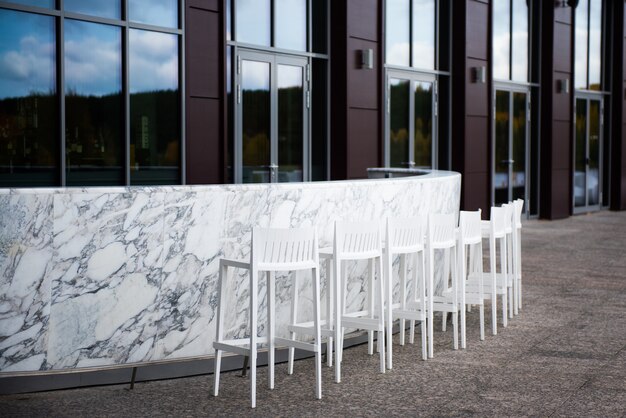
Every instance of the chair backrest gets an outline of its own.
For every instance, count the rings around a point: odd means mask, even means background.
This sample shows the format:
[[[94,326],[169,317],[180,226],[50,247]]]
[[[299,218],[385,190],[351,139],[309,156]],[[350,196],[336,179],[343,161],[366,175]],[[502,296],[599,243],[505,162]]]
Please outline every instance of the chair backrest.
[[[522,199],[517,199],[513,202],[514,204],[514,225],[517,229],[521,229],[522,225],[522,216],[524,204],[524,200]]]
[[[502,207],[491,207],[490,216],[490,230],[493,235],[497,237],[501,237],[505,235],[506,215],[506,208]]]
[[[454,247],[456,244],[455,234],[456,220],[455,214],[430,214],[428,219],[428,229],[427,234],[429,246],[434,249],[441,249]]]
[[[412,218],[387,218],[386,241],[386,248],[393,254],[397,254],[410,253],[422,250],[424,246],[425,229],[423,217],[414,217]]]
[[[506,234],[511,234],[512,233],[513,221],[514,207],[513,203],[506,203],[508,204],[503,204],[502,207],[504,209],[505,213],[505,223],[504,223]]]
[[[294,229],[272,228],[263,228],[255,227],[252,233],[252,263],[258,270],[267,271],[276,271],[308,269],[318,266],[319,261],[317,232],[315,228],[300,228]]]
[[[476,244],[482,241],[481,226],[481,209],[477,211],[461,211],[460,214],[459,227],[461,243],[464,244]]]
[[[382,256],[382,246],[380,225],[378,221],[348,222],[343,222],[337,221],[335,224],[334,248],[335,256],[339,259],[345,259],[357,260]]]

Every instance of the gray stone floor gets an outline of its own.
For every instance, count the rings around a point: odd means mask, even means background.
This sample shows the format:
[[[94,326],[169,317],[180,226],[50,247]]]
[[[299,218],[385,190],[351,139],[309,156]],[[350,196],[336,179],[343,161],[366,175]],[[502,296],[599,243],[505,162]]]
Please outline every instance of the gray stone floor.
[[[268,391],[266,381],[266,368],[259,368],[257,409],[249,409],[249,382],[234,372],[222,374],[220,398],[211,397],[212,375],[138,384],[133,392],[126,385],[99,387],[0,397],[0,416],[238,416],[242,415],[281,416],[378,416],[385,415],[436,416],[626,416],[626,212],[603,212],[559,221],[527,221],[523,231],[524,310],[495,336],[490,335],[488,309],[486,341],[479,342],[476,310],[468,315],[468,348],[457,351],[452,350],[450,325],[446,334],[440,331],[440,321],[436,321],[435,359],[421,362],[419,345],[394,346],[394,369],[384,374],[377,373],[378,357],[369,357],[363,344],[345,351],[342,384],[334,384],[332,369],[324,368],[322,401],[314,399],[313,361],[297,361],[294,375],[286,376],[286,364],[277,365],[276,390]]]

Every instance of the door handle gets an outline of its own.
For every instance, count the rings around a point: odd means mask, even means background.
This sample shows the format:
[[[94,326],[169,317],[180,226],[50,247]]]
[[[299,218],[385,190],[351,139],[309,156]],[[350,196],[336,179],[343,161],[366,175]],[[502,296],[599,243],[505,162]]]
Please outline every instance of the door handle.
[[[278,169],[279,167],[279,166],[275,164],[271,164],[265,167],[268,168],[272,170]]]
[[[515,161],[511,159],[507,159],[509,160],[501,160],[501,163],[508,164],[513,164]]]
[[[587,156],[586,161],[586,165],[589,165],[590,164],[590,160]]]
[[[414,161],[410,161],[408,162],[403,162],[400,164],[406,165],[410,168],[411,168],[415,167],[416,163]]]

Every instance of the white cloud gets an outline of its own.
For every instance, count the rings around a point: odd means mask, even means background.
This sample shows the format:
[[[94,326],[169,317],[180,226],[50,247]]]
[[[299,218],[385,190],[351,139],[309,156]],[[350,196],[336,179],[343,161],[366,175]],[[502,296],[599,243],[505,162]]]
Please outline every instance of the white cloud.
[[[130,46],[129,57],[131,93],[178,88],[178,37],[174,35],[138,30],[131,30],[129,42]]]
[[[33,92],[47,93],[55,87],[55,70],[53,57],[54,45],[43,41],[32,36],[25,36],[14,49],[10,49],[0,52],[0,80],[4,81],[1,86],[2,97],[15,97],[29,94]]]

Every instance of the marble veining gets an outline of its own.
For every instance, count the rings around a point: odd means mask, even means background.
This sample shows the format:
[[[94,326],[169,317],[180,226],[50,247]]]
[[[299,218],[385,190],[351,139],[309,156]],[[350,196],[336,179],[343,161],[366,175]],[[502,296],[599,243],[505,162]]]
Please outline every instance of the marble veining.
[[[280,227],[317,226],[321,246],[332,245],[334,220],[382,219],[388,216],[406,217],[437,212],[459,212],[460,174],[448,172],[433,172],[427,175],[393,179],[261,185],[179,186],[119,188],[0,189],[0,375],[26,371],[60,370],[210,355],[214,333],[219,259],[223,256],[244,259],[249,258],[251,229],[255,225]],[[226,319],[227,334],[232,337],[247,337],[248,279],[244,272],[234,272],[228,283],[226,304],[231,308]],[[365,302],[364,276],[367,264],[360,262],[348,266],[348,309],[359,309]],[[277,329],[289,319],[289,303],[294,283],[291,276],[277,276]],[[298,290],[302,306],[300,314],[303,319],[312,317],[311,290],[307,275],[303,275]],[[259,312],[259,332],[263,332],[265,317],[265,282],[262,278]],[[322,297],[326,293],[325,272],[322,268]]]

